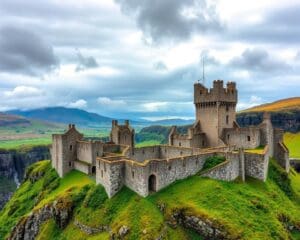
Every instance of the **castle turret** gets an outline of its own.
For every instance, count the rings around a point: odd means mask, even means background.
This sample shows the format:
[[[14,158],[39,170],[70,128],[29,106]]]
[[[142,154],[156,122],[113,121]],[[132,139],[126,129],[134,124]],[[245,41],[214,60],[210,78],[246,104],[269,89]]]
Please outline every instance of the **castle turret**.
[[[51,159],[52,163],[52,167],[54,167],[57,171],[60,177],[62,177],[68,172],[73,169],[74,169],[74,161],[76,160],[77,156],[77,141],[82,139],[83,135],[77,131],[74,124],[69,124],[68,129],[65,133],[61,134],[53,134],[52,136]]]
[[[129,121],[130,120],[125,120],[124,123],[124,125],[119,125],[117,120],[112,120],[112,127],[110,137],[111,135],[111,141],[116,144],[125,145],[127,145],[133,148],[134,146],[134,135],[135,133],[133,128],[131,128]]]
[[[228,82],[224,89],[224,82],[221,80],[215,80],[213,83],[213,88],[208,90],[206,87],[199,83],[194,84],[194,102],[196,110],[196,120],[201,122],[202,131],[207,135],[208,145],[211,146],[217,146],[221,143],[219,139],[221,135],[224,128],[232,128],[236,118],[236,113],[237,95],[236,84],[233,82]]]

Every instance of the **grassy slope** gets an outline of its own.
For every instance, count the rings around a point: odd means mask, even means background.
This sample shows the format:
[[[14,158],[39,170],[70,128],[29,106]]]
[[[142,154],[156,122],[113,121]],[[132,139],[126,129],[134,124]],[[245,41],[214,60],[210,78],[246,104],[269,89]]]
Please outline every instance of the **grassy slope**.
[[[281,176],[278,171],[278,166],[273,164],[270,173],[270,178],[265,183],[249,178],[246,183],[234,182],[224,182],[196,176],[177,182],[157,193],[146,198],[142,198],[127,188],[123,188],[116,196],[109,200],[102,186],[96,186],[93,179],[77,171],[73,171],[59,181],[54,170],[50,166],[48,160],[34,164],[31,168],[31,174],[41,171],[45,173],[44,177],[32,184],[28,181],[24,182],[0,214],[0,240],[6,235],[21,216],[30,212],[33,208],[37,209],[41,206],[58,198],[71,198],[75,203],[74,218],[89,226],[110,225],[115,233],[123,224],[130,227],[129,239],[152,239],[158,236],[161,231],[165,231],[168,239],[202,239],[194,233],[179,227],[172,229],[164,223],[175,209],[183,209],[192,214],[216,219],[218,223],[226,226],[232,236],[240,235],[244,239],[266,239],[275,238],[288,239],[288,234],[279,220],[279,216],[286,216],[292,223],[300,224],[300,176],[293,171],[289,177],[294,194],[289,198],[281,189],[290,189],[281,183],[280,188],[277,183],[281,181],[277,176]],[[89,236],[77,229],[71,222],[65,230],[59,230],[52,219],[42,226],[38,239],[109,239],[109,234],[105,233]],[[158,210],[157,205],[162,203],[166,204],[166,211],[164,215]],[[37,198],[40,202],[34,207]],[[295,240],[298,233],[294,233]]]
[[[285,133],[284,136],[284,141],[290,152],[290,157],[293,158],[299,158],[300,160],[300,133],[292,134],[294,133]]]
[[[299,110],[300,108],[300,97],[294,97],[296,98],[292,98],[284,99],[270,103],[265,104],[254,107],[243,111],[241,112],[254,112],[271,111],[275,112],[292,110]]]

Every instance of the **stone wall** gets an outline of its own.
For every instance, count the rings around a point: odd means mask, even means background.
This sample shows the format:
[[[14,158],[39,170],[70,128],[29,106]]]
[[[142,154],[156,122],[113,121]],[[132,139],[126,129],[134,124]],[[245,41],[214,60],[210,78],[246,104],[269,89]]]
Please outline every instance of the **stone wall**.
[[[61,178],[62,177],[67,173],[74,168],[74,162],[77,158],[77,141],[82,139],[83,135],[79,133],[76,129],[74,125],[69,125],[69,128],[67,132],[63,134],[56,134],[52,135],[52,144],[51,153],[52,165],[57,171],[57,172]]]
[[[160,148],[160,159],[174,158],[182,156],[192,155],[193,153],[193,149],[191,148],[177,147],[173,146],[161,145]]]
[[[188,135],[184,136],[180,135],[182,136],[174,136],[173,141],[173,145],[179,147],[191,147],[192,143],[192,140],[188,138],[190,137],[186,136]]]
[[[108,196],[111,197],[117,193],[122,187],[124,183],[124,162],[122,161],[110,162],[102,161],[97,159],[96,174],[96,183],[98,184],[102,184],[104,187]]]
[[[274,157],[276,160],[280,165],[282,167],[288,172],[290,167],[289,160],[289,154],[288,150],[284,144],[283,141],[283,137],[284,131],[281,129],[274,129]]]
[[[132,159],[136,160],[134,161],[142,162],[146,160],[152,159],[156,159],[160,158],[160,146],[149,146],[151,147],[136,148],[135,147],[129,157]]]
[[[240,174],[240,163],[239,154],[237,153],[230,153],[225,155],[226,159],[226,161],[210,169],[202,174],[200,175],[214,179],[229,181],[231,181],[237,178]]]
[[[99,157],[103,155],[103,143],[99,141],[78,141],[77,146],[77,158],[78,160],[86,162],[92,165],[95,165],[95,161],[96,157]]]
[[[126,186],[136,192],[140,195],[144,197],[148,195],[148,188],[147,179],[148,165],[144,166],[130,163],[131,162],[126,162],[125,165],[125,176],[124,180]]]
[[[213,153],[206,153],[204,154],[173,158],[168,160],[153,160],[142,166],[126,162],[125,173],[125,185],[133,190],[143,196],[147,196],[149,193],[149,180],[150,176],[154,176],[155,180],[155,191],[158,191],[163,188],[167,186],[173,182],[179,179],[183,179],[187,177],[195,174],[202,169],[204,162],[206,158],[213,155]]]
[[[81,161],[74,161],[74,169],[75,169],[82,172],[86,174],[90,174],[91,173],[90,166],[90,165],[85,162]]]
[[[256,178],[260,180],[265,181],[267,177],[267,173],[269,160],[269,155],[267,154],[263,154],[249,153],[245,152],[245,172],[246,176],[250,176]]]
[[[238,128],[224,129],[222,138],[225,143],[229,145],[234,145],[238,148],[252,149],[257,147],[261,145],[260,138],[260,129],[256,127],[249,127],[245,128]]]
[[[122,149],[121,151],[121,147],[120,145],[112,144],[104,144],[103,148],[103,152],[106,153],[121,153]]]

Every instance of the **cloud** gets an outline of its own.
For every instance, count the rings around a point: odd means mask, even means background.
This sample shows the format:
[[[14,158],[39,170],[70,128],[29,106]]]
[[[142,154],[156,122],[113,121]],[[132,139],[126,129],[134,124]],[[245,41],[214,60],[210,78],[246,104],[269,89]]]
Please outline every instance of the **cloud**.
[[[280,71],[288,69],[290,67],[283,61],[279,60],[274,57],[269,55],[269,54],[266,50],[259,48],[249,49],[248,47],[239,57],[235,57],[230,61],[229,65],[235,68],[237,68],[261,72]]]
[[[69,104],[68,106],[72,108],[81,108],[79,109],[83,108],[86,108],[87,106],[87,101],[83,99],[79,99],[79,100],[69,103]]]
[[[261,105],[263,102],[262,98],[258,96],[254,95],[253,94],[247,102],[244,102],[242,101],[237,104],[237,108],[238,110],[242,110],[246,109],[259,105]]]
[[[99,97],[97,100],[98,104],[108,107],[113,108],[120,107],[124,107],[126,105],[126,101],[122,100],[114,100],[110,98],[106,97]]]
[[[43,91],[37,88],[28,86],[18,86],[13,89],[14,90],[8,91],[4,91],[4,97],[11,98],[30,98],[42,95],[43,93]]]
[[[120,4],[122,10],[125,14],[134,15],[138,26],[145,34],[146,38],[150,38],[151,42],[159,42],[163,40],[185,40],[190,38],[195,33],[204,33],[210,31],[218,31],[222,29],[222,25],[217,13],[215,5],[209,5],[206,0],[163,0],[165,1],[157,0],[114,0]]]
[[[58,61],[54,54],[53,48],[50,44],[45,41],[39,36],[33,32],[28,30],[14,27],[4,27],[0,29],[0,50],[1,54],[0,63],[0,70],[10,72],[16,72],[29,75],[39,75],[49,71],[58,66]]]
[[[78,51],[77,54],[78,60],[78,64],[76,68],[76,70],[77,72],[85,70],[85,69],[96,68],[99,66],[95,58],[91,56],[85,57]]]
[[[164,107],[165,109],[168,105],[168,102],[148,102],[150,103],[145,103],[141,105],[141,110],[147,112],[156,112],[163,109]]]
[[[276,43],[293,44],[298,45],[300,38],[300,31],[299,27],[300,17],[299,13],[300,11],[300,6],[299,2],[295,4],[287,4],[284,6],[272,8],[266,13],[262,16],[262,20],[256,23],[243,24],[229,31],[229,38],[239,40],[237,41],[251,42],[252,44],[256,42],[269,43]]]
[[[155,62],[153,66],[155,70],[162,71],[164,71],[168,69],[164,62],[160,61],[156,62]]]

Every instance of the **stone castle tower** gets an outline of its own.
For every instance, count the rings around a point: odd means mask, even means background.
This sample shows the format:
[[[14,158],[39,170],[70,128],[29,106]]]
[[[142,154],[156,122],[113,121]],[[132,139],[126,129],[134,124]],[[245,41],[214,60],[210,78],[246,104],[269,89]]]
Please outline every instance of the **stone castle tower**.
[[[65,133],[61,134],[53,134],[52,137],[52,146],[51,150],[52,160],[52,167],[54,167],[57,171],[60,177],[64,176],[65,174],[74,168],[74,162],[77,158],[77,150],[78,140],[81,140],[83,137],[83,135],[77,131],[74,124],[69,124],[68,130]]]
[[[194,84],[194,102],[196,110],[196,122],[199,121],[201,122],[201,127],[202,131],[206,133],[207,145],[213,147],[223,145],[220,142],[221,135],[224,128],[232,128],[236,119],[236,108],[237,100],[238,92],[237,94],[236,84],[233,82],[228,82],[225,88],[224,88],[222,80],[215,80],[213,83],[213,88],[209,89],[199,83]]]
[[[125,145],[129,146],[133,148],[134,146],[134,133],[135,135],[134,129],[130,126],[129,121],[130,120],[125,120],[124,125],[119,125],[117,120],[113,120],[112,123],[112,128],[110,137],[112,142],[116,144]]]

